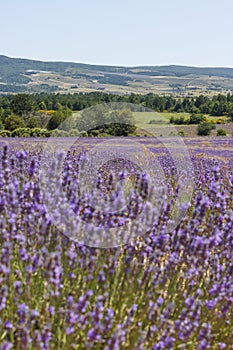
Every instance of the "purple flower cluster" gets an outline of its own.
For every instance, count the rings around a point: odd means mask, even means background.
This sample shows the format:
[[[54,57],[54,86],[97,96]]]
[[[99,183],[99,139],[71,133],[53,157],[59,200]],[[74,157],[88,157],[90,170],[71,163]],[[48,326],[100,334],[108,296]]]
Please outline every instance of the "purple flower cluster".
[[[144,232],[145,223],[138,221],[137,226],[142,232],[124,245],[106,249],[95,248],[73,239],[70,233],[65,233],[55,225],[46,209],[45,203],[51,193],[41,193],[38,176],[43,147],[35,143],[34,147],[24,145],[24,150],[0,145],[0,350],[15,349],[100,349],[108,350],[133,349],[183,349],[187,350],[222,349],[232,349],[233,329],[233,170],[232,163],[225,164],[218,160],[192,155],[195,172],[195,184],[191,203],[186,214],[171,233],[166,229],[171,216],[177,189],[174,165],[168,155],[160,156],[169,191],[161,210],[150,231]],[[113,197],[112,208],[119,205],[118,215],[105,215],[93,209],[93,203],[86,193],[81,194],[77,177],[81,160],[84,155],[80,147],[74,148],[66,158],[61,185],[69,200],[73,212],[82,217],[88,226],[92,220],[103,227],[123,227],[131,217],[132,221],[143,208],[144,199],[151,194],[144,176],[137,177],[135,169],[132,169],[136,190],[131,205],[122,207]],[[95,185],[109,201],[119,189],[114,179],[113,175],[102,169]]]

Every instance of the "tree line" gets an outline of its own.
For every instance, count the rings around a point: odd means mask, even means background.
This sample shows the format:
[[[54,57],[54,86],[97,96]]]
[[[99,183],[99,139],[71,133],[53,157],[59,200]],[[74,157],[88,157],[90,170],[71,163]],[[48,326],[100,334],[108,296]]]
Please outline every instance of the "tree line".
[[[159,112],[167,111],[172,112],[202,113],[214,116],[229,115],[233,116],[233,94],[229,94],[225,95],[221,94],[216,95],[211,98],[204,95],[193,97],[176,98],[170,95],[162,96],[151,93],[144,95],[137,94],[123,95],[110,94],[102,92],[93,92],[89,93],[77,93],[71,94],[49,93],[24,94],[12,95],[4,95],[0,96],[0,107],[8,113],[12,111],[22,113],[22,105],[18,110],[17,105],[21,101],[25,101],[27,98],[27,104],[31,102],[31,105],[37,110],[57,110],[61,106],[66,107],[74,111],[78,111],[97,104],[113,102],[123,102],[135,104],[140,104],[146,107]]]
[[[185,112],[191,114],[190,123],[195,119],[199,118],[198,114],[208,114],[214,116],[228,116],[233,122],[233,94],[224,95],[219,94],[210,98],[206,96],[202,95],[195,97],[176,98],[173,96],[161,96],[150,93],[146,95],[135,94],[125,95],[120,95],[108,94],[101,92],[93,92],[91,93],[61,94],[45,93],[29,94],[23,93],[12,95],[6,95],[0,96],[0,130],[12,132],[19,129],[24,129],[24,134],[29,134],[31,129],[41,129],[51,131],[58,129],[60,124],[71,115],[73,111],[81,111],[90,107],[102,104],[117,102],[125,103],[129,103],[142,106],[158,112],[168,111],[169,112]],[[105,130],[101,129],[104,134],[106,131],[114,133],[120,134],[119,127],[115,125],[113,128],[108,127]],[[81,131],[85,131],[80,120],[72,128]],[[128,114],[125,118],[133,123],[133,119],[132,114]],[[122,127],[122,136],[126,133]],[[132,133],[132,128],[130,128],[128,133]],[[171,121],[177,123],[177,120]],[[134,110],[138,110],[137,106]],[[109,116],[105,117],[109,120]]]

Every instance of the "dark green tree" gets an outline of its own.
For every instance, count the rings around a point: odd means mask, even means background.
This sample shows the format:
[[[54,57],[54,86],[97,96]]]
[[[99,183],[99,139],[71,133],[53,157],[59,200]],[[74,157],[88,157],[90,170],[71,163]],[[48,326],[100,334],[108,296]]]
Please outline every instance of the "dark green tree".
[[[199,124],[204,121],[205,121],[205,116],[201,114],[191,114],[189,119],[188,124]]]
[[[0,108],[0,130],[3,129],[3,125],[4,113],[4,109],[2,108]]]
[[[48,130],[54,130],[58,128],[62,128],[62,127],[66,128],[65,122],[62,126],[61,124],[68,118],[71,117],[72,113],[72,111],[68,108],[61,108],[55,112],[49,120],[48,124],[47,126]],[[75,126],[73,124],[69,126],[66,126],[71,129]]]
[[[12,131],[19,128],[23,128],[25,125],[25,124],[24,120],[20,117],[16,115],[9,115],[5,120],[4,125],[6,130]]]
[[[228,108],[228,109],[227,113],[231,120],[232,122],[233,120],[233,103],[229,103]]]
[[[134,133],[136,129],[133,115],[131,111],[127,109],[117,110],[109,110],[103,106],[98,106],[99,110],[93,111],[88,111],[84,115],[82,122],[85,126],[84,130],[91,134],[93,130],[97,130],[101,133],[109,134],[115,136],[126,136]],[[79,131],[81,125],[79,122]],[[87,119],[84,118],[87,117]]]
[[[35,117],[39,125],[39,127],[45,129],[47,125],[50,118],[50,117],[46,112],[38,111],[35,115]]]
[[[215,125],[209,122],[202,122],[198,125],[197,130],[198,137],[199,136],[208,136],[212,133],[210,132],[216,128],[216,126]]]
[[[38,119],[34,116],[30,117],[26,125],[28,128],[39,128],[40,126]]]
[[[22,117],[25,121],[26,120],[31,116],[32,116],[36,109],[36,105],[34,100],[32,96],[28,94],[22,93],[24,94],[18,94],[13,96],[11,103],[11,108],[13,112],[17,115]]]

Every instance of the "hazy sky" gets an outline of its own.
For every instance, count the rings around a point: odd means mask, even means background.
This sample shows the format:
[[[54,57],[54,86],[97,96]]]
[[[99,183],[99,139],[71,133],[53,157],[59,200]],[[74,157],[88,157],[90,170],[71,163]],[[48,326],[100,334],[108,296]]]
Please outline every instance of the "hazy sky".
[[[0,38],[1,48],[0,53],[9,56],[31,58],[45,60],[60,60],[89,63],[123,65],[143,65],[180,64],[200,66],[226,66],[233,67],[233,0],[119,0],[115,1],[109,0],[18,0],[6,1],[2,0],[0,8]]]

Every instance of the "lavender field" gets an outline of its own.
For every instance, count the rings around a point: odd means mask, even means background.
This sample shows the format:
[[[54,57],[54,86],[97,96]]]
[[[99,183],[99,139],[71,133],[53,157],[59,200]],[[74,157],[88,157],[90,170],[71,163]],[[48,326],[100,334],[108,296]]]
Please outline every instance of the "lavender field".
[[[145,230],[145,215],[138,215],[144,210],[147,200],[158,190],[149,188],[146,175],[139,173],[137,167],[123,159],[118,163],[109,161],[106,166],[101,168],[92,186],[102,193],[102,198],[111,198],[112,212],[105,215],[99,208],[92,208],[88,193],[80,193],[79,173],[87,152],[101,140],[94,138],[80,138],[67,154],[58,188],[63,188],[75,216],[79,217],[86,224],[84,235],[90,239],[76,239],[72,233],[61,229],[49,214],[46,206],[56,185],[52,178],[57,165],[48,169],[52,181],[46,192],[41,190],[39,171],[44,157],[43,150],[48,140],[42,139],[0,139],[0,346],[0,350],[17,349],[41,349],[68,350],[75,349],[122,350],[171,349],[178,350],[233,349],[233,138],[188,138],[184,140],[192,160],[194,180],[190,204],[176,226],[169,230],[169,226],[179,189],[176,170],[169,152],[151,137],[136,139],[152,152],[163,170],[167,191],[161,199],[161,210],[154,220],[150,230]],[[104,230],[113,227],[120,230],[137,219],[137,232],[132,232],[128,240],[120,244],[105,247],[95,246],[91,223]],[[125,177],[134,184],[128,189],[130,201],[121,211],[118,181]],[[64,210],[64,221],[71,219]],[[150,221],[154,218],[148,214]]]

